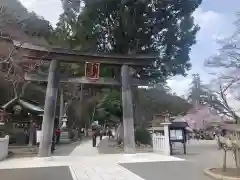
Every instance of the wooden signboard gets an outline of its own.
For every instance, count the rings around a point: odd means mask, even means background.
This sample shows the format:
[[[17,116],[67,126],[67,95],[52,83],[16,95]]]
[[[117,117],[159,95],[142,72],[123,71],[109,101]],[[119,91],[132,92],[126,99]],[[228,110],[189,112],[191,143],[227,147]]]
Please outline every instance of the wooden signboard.
[[[182,141],[183,139],[183,131],[179,129],[177,130],[173,130],[175,129],[171,130],[170,131],[170,140],[174,140],[172,141],[177,140],[178,140]]]
[[[98,63],[86,62],[85,65],[85,75],[88,79],[93,80],[97,80],[99,79],[100,69],[100,63]]]

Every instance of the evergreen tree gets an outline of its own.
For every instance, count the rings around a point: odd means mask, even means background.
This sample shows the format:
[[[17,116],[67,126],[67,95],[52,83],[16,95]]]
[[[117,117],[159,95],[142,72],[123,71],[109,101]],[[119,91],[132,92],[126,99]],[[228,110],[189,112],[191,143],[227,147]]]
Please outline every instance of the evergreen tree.
[[[80,3],[84,4],[79,11],[74,4],[80,2],[80,0],[62,0],[64,12],[61,16],[55,32],[53,43],[66,47],[89,52],[99,52],[130,55],[139,54],[157,54],[159,57],[151,66],[135,69],[142,79],[148,79],[152,83],[160,82],[163,83],[169,76],[173,76],[177,74],[185,75],[186,70],[190,69],[189,54],[191,47],[195,42],[195,37],[199,27],[195,24],[191,13],[201,4],[201,0],[182,0],[170,1],[166,0],[160,1],[136,0],[103,0],[95,1],[85,0]],[[146,119],[150,120],[153,114],[162,112],[159,107],[158,102],[154,100],[157,96],[149,99],[149,95],[152,91],[137,90],[138,95],[142,93],[141,100],[135,102],[138,113],[140,105],[142,110],[148,109],[149,114]],[[178,97],[174,96],[169,101],[165,100],[172,96],[168,95],[163,88],[156,93],[164,91],[163,96],[165,105],[161,104],[161,108],[165,110],[165,107],[175,115],[188,109],[189,105],[184,106],[184,110],[180,108],[172,108],[177,110],[172,110],[171,104],[178,100]],[[109,107],[105,106],[109,103],[103,103],[102,107],[97,112],[95,116],[112,114]],[[101,64],[101,76],[108,76],[114,67],[103,67]],[[112,102],[104,98],[99,100],[101,102]],[[103,97],[111,97],[103,94]],[[182,102],[181,97],[178,102]],[[122,101],[115,101],[120,103]]]
[[[17,0],[1,0],[0,3],[0,32],[9,36],[13,36],[7,31],[9,31],[9,27],[16,29],[19,31],[23,31],[25,33],[30,36],[47,37],[47,38],[51,36],[52,30],[50,23],[41,17],[32,12],[30,12]]]
[[[73,48],[77,48],[84,51],[105,52],[123,54],[156,54],[160,57],[150,66],[137,69],[137,73],[143,78],[147,78],[154,82],[163,81],[168,77],[178,74],[185,75],[186,71],[190,69],[189,54],[191,47],[195,42],[195,37],[199,27],[194,24],[194,20],[192,14],[197,7],[201,4],[201,0],[177,0],[173,1],[165,0],[160,1],[138,0],[108,0],[94,1],[86,0],[82,2],[85,6],[82,8],[80,14],[76,13],[76,8],[73,8],[74,0],[65,0],[63,6],[65,10],[64,14],[67,18],[62,20],[61,24],[68,24],[71,31],[67,33],[71,38],[69,46]],[[61,27],[58,25],[58,31],[61,31]]]
[[[207,91],[205,87],[204,86],[201,81],[200,76],[199,74],[193,74],[193,77],[191,85],[189,94],[188,99],[192,104],[197,105],[204,103],[204,100],[207,95]]]

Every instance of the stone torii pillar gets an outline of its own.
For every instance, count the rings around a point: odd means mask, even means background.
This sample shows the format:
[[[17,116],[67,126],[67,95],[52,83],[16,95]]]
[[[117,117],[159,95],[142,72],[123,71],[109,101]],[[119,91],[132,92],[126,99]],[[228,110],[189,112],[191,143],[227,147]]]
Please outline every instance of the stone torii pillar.
[[[60,63],[58,60],[52,60],[50,65],[48,77],[48,82],[45,100],[44,113],[42,125],[42,130],[40,142],[39,152],[39,156],[42,157],[47,157],[51,156],[51,148],[52,142],[53,132],[55,117],[56,104],[57,100],[58,88],[60,79],[59,75],[58,70]]]
[[[123,140],[124,145],[124,149],[125,153],[129,154],[133,154],[136,153],[135,146],[134,124],[133,111],[132,95],[131,88],[131,78],[130,69],[127,64],[126,66],[124,63],[121,68],[122,88],[122,100],[123,118],[124,136]]]
[[[60,129],[62,121],[64,114],[64,92],[63,88],[61,88],[60,93],[60,104],[59,117],[59,121],[58,126]]]

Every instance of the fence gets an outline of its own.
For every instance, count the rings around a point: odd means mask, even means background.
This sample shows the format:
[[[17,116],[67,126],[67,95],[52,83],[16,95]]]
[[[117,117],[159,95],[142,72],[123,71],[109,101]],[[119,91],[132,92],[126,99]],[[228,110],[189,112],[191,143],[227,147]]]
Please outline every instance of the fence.
[[[8,148],[9,140],[9,136],[5,136],[4,138],[0,138],[0,160],[2,160],[8,156]]]
[[[164,135],[159,133],[157,134],[158,133],[153,133],[152,135],[152,139],[153,151],[156,152],[161,152],[165,154],[166,155],[170,155],[170,149],[169,132],[169,127],[170,123],[162,123],[162,124],[164,127]]]
[[[156,134],[155,132],[153,135],[152,133],[152,137],[153,151],[156,152],[165,152],[165,136],[161,134]]]

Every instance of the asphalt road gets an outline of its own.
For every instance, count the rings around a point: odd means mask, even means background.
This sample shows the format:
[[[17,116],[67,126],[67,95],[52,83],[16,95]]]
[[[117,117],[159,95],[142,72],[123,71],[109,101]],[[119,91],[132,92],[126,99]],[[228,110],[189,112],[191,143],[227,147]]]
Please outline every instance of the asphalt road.
[[[182,158],[187,161],[164,162],[136,163],[124,164],[120,164],[125,168],[141,177],[146,180],[160,180],[158,179],[165,180],[211,180],[210,178],[205,176],[203,172],[204,168],[218,167],[222,167],[223,152],[220,150],[218,150],[215,141],[194,141],[187,145],[187,155],[183,155],[183,150],[181,144],[178,144],[174,147],[176,148],[174,156]],[[232,155],[229,151],[227,162],[229,168],[235,165],[232,158]]]
[[[161,162],[141,163],[121,164],[123,167],[129,170],[142,178],[146,180],[211,180],[211,179],[205,176],[201,168],[192,162],[182,161],[177,161],[173,162]]]
[[[69,167],[65,166],[61,167],[50,167],[32,168],[13,169],[1,169],[0,172],[0,179],[3,180],[73,180],[73,179],[70,172]]]

